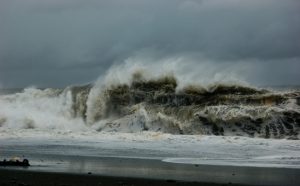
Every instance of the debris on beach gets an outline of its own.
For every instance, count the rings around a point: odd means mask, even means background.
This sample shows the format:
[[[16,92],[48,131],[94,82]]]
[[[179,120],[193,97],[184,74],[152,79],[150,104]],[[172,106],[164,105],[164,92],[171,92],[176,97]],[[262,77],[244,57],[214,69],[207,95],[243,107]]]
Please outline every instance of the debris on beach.
[[[29,161],[30,160],[26,159],[21,160],[21,159],[17,157],[13,157],[15,158],[11,158],[11,159],[7,161],[5,158],[3,161],[0,161],[0,166],[19,166],[26,167],[30,166]]]

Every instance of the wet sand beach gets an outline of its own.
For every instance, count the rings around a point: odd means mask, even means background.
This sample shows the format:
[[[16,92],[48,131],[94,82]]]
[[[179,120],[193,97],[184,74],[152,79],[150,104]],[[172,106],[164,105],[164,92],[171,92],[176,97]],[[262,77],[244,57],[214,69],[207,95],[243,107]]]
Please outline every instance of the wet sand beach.
[[[90,183],[97,186],[99,180],[108,180],[104,185],[114,185],[118,182],[122,183],[126,180],[130,180],[131,185],[146,185],[149,181],[152,185],[179,184],[194,184],[206,183],[223,185],[229,184],[233,185],[274,186],[300,186],[300,171],[298,154],[299,150],[298,141],[282,140],[265,140],[245,138],[235,139],[231,138],[205,137],[198,138],[193,136],[166,136],[169,138],[159,140],[150,138],[145,141],[145,134],[138,135],[120,134],[102,133],[102,135],[91,135],[86,138],[62,139],[58,136],[54,139],[38,138],[36,134],[34,138],[5,138],[1,139],[0,159],[7,159],[17,156],[27,158],[31,166],[26,168],[18,167],[0,167],[2,185],[17,183],[13,179],[18,179],[18,183],[25,183],[32,186],[36,180],[39,185],[47,185],[49,181],[62,180],[51,185],[72,185]],[[83,182],[73,181],[77,179],[87,180]]]
[[[118,177],[82,174],[60,173],[48,172],[26,171],[22,170],[0,169],[0,185],[5,186],[59,186],[103,186],[101,185],[110,186],[150,186],[155,185],[178,186],[191,186],[202,185],[208,186],[231,185],[241,185],[239,184],[231,184],[233,183],[223,184],[204,183],[196,182],[189,182],[170,180],[147,179],[139,178],[134,178]]]
[[[0,175],[1,185],[256,185],[275,185],[296,186],[300,184],[299,176],[300,174],[300,169],[286,168],[273,168],[255,167],[233,166],[200,165],[196,164],[183,164],[163,162],[161,160],[153,159],[120,158],[106,157],[50,156],[45,157],[42,164],[37,161],[33,161],[31,166],[26,168],[18,167],[0,167]]]

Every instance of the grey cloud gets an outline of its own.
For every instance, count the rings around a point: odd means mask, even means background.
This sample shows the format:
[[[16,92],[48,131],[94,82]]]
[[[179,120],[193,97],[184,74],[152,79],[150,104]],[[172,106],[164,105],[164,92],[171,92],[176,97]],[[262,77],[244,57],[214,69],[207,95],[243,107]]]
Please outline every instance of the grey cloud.
[[[31,84],[64,86],[69,83],[74,83],[93,80],[113,64],[120,63],[133,56],[143,53],[154,59],[165,58],[176,56],[200,56],[216,64],[230,61],[233,65],[241,61],[259,61],[251,64],[261,67],[264,72],[268,74],[267,66],[270,62],[288,64],[284,66],[280,66],[288,71],[292,68],[291,64],[299,63],[300,55],[300,26],[299,22],[300,12],[300,1],[292,0],[267,0],[263,1],[257,0],[248,1],[238,0],[221,1],[217,0],[125,0],[29,0],[25,1],[15,0],[2,0],[0,4],[0,74],[0,81],[3,85],[16,86],[24,86]],[[76,76],[76,72],[81,75],[80,70],[87,73],[86,77]],[[288,77],[277,83],[287,83],[292,82]],[[11,76],[18,76],[20,70],[25,78],[19,79]],[[61,74],[59,83],[55,77],[56,72]],[[299,73],[293,76],[300,78]],[[250,77],[249,81],[257,82]],[[262,75],[261,78],[269,79]],[[65,74],[66,78],[61,78]],[[284,61],[293,61],[288,63]]]

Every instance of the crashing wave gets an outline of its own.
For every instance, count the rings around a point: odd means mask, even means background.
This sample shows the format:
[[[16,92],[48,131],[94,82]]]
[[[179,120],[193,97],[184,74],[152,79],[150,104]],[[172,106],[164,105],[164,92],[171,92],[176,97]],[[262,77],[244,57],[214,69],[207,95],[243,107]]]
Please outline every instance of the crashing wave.
[[[156,131],[175,134],[197,134],[220,135],[236,135],[269,138],[285,138],[298,139],[300,126],[300,111],[299,107],[300,97],[300,91],[279,92],[238,85],[215,84],[205,87],[191,85],[178,89],[178,84],[175,76],[165,76],[154,79],[145,79],[141,73],[134,73],[130,83],[107,85],[100,87],[90,85],[69,87],[63,90],[52,89],[40,90],[36,89],[26,90],[22,93],[2,96],[0,100],[2,105],[8,105],[12,111],[15,105],[23,103],[24,109],[35,108],[35,113],[39,112],[36,107],[44,107],[44,111],[39,113],[52,115],[52,120],[44,125],[50,127],[52,121],[61,126],[65,122],[64,128],[75,125],[81,130],[80,124],[99,131],[135,132],[144,131]],[[23,128],[43,127],[42,120],[34,114],[24,113]],[[8,114],[7,110],[1,108],[0,119],[0,127],[11,126],[14,121],[10,121],[13,116]],[[22,112],[22,108],[18,108],[18,112]]]

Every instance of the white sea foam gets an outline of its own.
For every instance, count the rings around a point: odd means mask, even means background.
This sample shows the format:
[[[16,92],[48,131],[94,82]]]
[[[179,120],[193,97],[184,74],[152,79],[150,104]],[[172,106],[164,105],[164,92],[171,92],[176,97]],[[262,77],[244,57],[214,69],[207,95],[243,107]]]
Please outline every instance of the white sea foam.
[[[199,85],[193,85],[189,75],[183,76],[178,65],[182,59],[174,59],[172,63],[167,60],[163,61],[159,70],[157,64],[147,66],[132,59],[122,65],[113,67],[103,76],[98,79],[93,85],[77,86],[71,86],[64,89],[48,89],[26,88],[23,92],[0,96],[0,130],[14,130],[18,129],[37,130],[84,131],[100,131],[133,132],[150,131],[177,134],[241,135],[255,137],[278,138],[292,137],[296,140],[299,136],[299,123],[300,119],[299,98],[300,93],[296,91],[288,92],[275,92],[230,82]],[[166,64],[173,64],[168,71]]]
[[[30,146],[30,149],[40,149],[33,153],[41,154],[45,153],[48,154],[86,156],[109,157],[124,157],[135,158],[158,159],[172,163],[197,164],[227,165],[242,166],[271,167],[277,167],[300,168],[300,158],[299,154],[300,148],[300,143],[296,140],[290,140],[280,139],[282,140],[241,137],[221,136],[189,135],[174,135],[157,132],[140,132],[136,133],[108,132],[98,132],[92,131],[78,132],[64,132],[53,130],[52,132],[36,129],[33,130],[20,129],[13,131],[8,131],[0,136],[0,139],[2,147],[11,146],[18,150],[13,153],[31,153],[26,151],[26,147]],[[2,148],[0,154],[5,153]],[[79,150],[84,147],[85,150]],[[64,148],[63,152],[60,148]],[[18,148],[14,147],[17,144]]]
[[[31,129],[38,128],[45,129],[78,130],[82,130],[86,128],[81,118],[73,118],[72,116],[71,103],[72,105],[71,92],[67,91],[61,93],[57,90],[49,89],[44,90],[40,90],[35,88],[29,88],[24,90],[24,92],[9,95],[1,96],[0,103],[1,107],[0,108],[1,128],[6,130],[11,129],[11,130],[20,129]]]

